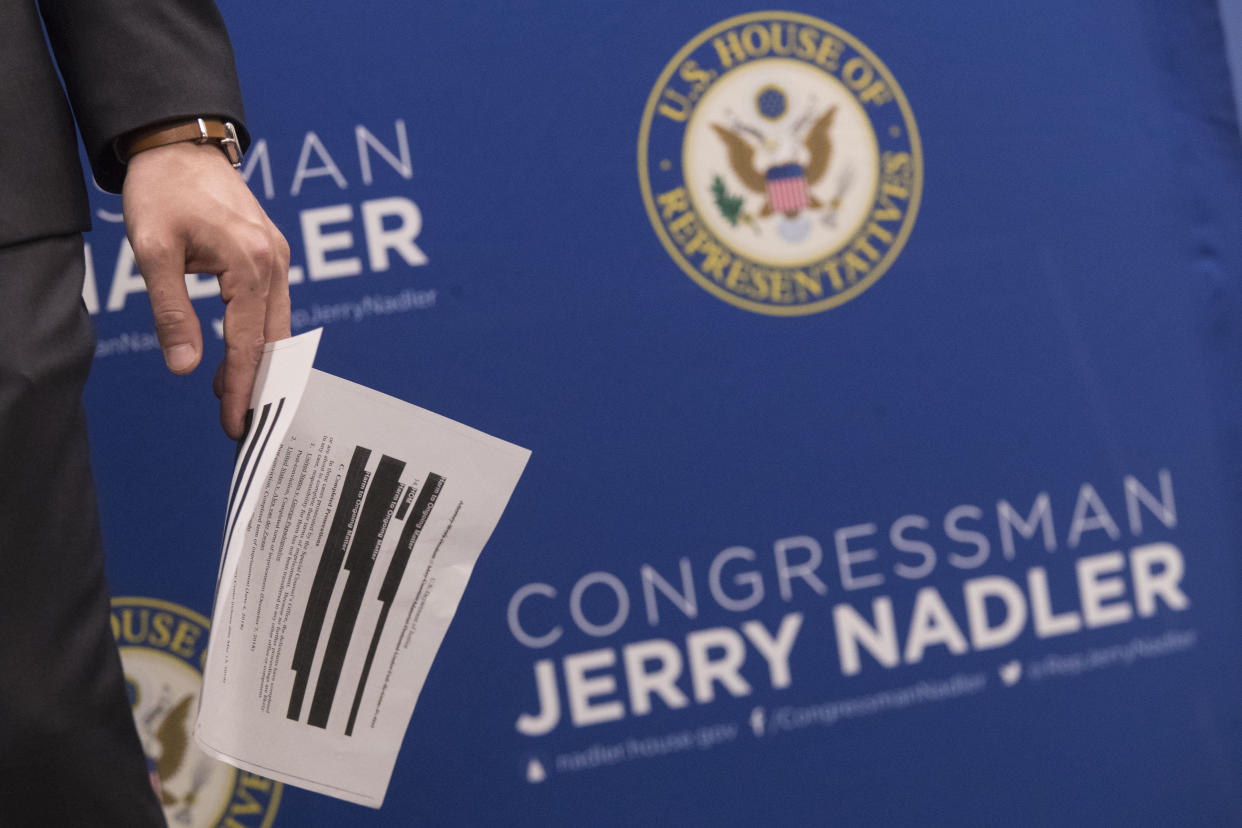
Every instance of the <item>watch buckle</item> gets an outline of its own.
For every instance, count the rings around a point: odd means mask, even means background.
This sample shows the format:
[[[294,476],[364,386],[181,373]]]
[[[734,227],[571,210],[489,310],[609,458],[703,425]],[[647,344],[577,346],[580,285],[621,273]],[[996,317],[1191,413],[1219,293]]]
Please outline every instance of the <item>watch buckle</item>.
[[[234,168],[240,170],[242,158],[241,146],[233,123],[225,120],[223,123],[226,134],[223,138],[214,138],[208,135],[205,120],[199,117],[196,121],[200,133],[200,137],[197,143],[215,142],[219,145]]]

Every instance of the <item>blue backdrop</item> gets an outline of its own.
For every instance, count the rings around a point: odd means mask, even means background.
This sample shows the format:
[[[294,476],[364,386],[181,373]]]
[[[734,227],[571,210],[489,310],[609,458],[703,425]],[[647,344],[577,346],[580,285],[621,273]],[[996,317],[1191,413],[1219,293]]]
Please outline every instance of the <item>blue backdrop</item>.
[[[1242,558],[1242,233],[1242,155],[1218,11],[1213,3],[823,2],[760,15],[747,3],[397,2],[256,4],[225,0],[255,142],[245,173],[293,249],[295,330],[326,326],[318,366],[533,449],[532,460],[474,575],[415,712],[384,808],[377,813],[289,788],[275,807],[223,816],[241,825],[939,825],[1242,824]],[[166,375],[122,240],[118,198],[96,193],[87,295],[100,340],[88,401],[113,592],[209,611],[232,448],[217,426],[208,368],[187,380]],[[219,302],[198,279],[209,366],[220,359]],[[814,122],[836,101],[826,173],[815,179]],[[783,210],[772,187],[777,162],[792,164],[806,186]],[[697,227],[744,270],[712,272]]]

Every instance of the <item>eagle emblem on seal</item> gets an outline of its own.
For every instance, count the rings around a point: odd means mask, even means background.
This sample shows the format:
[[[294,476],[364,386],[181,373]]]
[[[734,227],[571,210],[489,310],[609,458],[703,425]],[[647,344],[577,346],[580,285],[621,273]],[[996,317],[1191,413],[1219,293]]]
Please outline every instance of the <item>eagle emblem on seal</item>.
[[[832,140],[830,131],[837,108],[833,105],[816,119],[802,142],[807,158],[805,166],[796,158],[789,158],[782,163],[775,163],[760,171],[756,163],[757,147],[743,136],[743,132],[759,140],[759,148],[768,148],[778,144],[756,128],[743,126],[735,131],[716,123],[710,125],[725,145],[730,166],[737,179],[750,191],[765,198],[758,215],[763,218],[779,213],[790,219],[796,218],[803,209],[816,209],[826,206],[809,190],[826,176],[832,155]]]

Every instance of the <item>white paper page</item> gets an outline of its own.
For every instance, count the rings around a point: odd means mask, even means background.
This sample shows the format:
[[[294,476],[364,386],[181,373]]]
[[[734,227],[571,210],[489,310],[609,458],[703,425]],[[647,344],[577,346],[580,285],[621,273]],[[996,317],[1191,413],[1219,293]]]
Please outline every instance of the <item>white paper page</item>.
[[[224,761],[271,778],[372,807],[380,806],[418,695],[479,554],[498,521],[529,456],[528,451],[367,388],[312,369],[296,412],[282,439],[244,527],[236,531],[214,616],[196,736],[203,750]]]
[[[232,581],[244,533],[275,454],[293,418],[311,371],[322,331],[320,327],[297,336],[267,344],[260,362],[251,399],[248,429],[239,445],[227,503],[220,562],[212,616],[214,624],[220,605],[223,585]]]

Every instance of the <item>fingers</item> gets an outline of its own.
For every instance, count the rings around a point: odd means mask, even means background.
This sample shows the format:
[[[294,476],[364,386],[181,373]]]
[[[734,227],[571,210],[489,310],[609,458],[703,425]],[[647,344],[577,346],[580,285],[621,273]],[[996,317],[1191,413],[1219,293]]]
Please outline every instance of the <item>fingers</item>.
[[[222,361],[218,366],[213,379],[212,386],[214,394],[218,400],[223,396],[225,363]]]
[[[267,341],[275,341],[287,338],[291,335],[291,305],[289,291],[289,262],[290,256],[289,247],[283,236],[273,227],[276,257],[270,277],[266,310],[264,334]]]
[[[263,316],[250,309],[243,309],[233,302],[225,311],[225,355],[213,383],[213,388],[220,401],[220,423],[231,439],[240,439],[244,431],[246,413],[249,408],[255,378],[265,342],[262,333]]]
[[[273,227],[252,226],[238,229],[228,246],[226,259],[233,264],[219,274],[221,296],[225,303],[224,326],[225,357],[213,385],[220,400],[221,426],[230,437],[237,439],[242,435],[258,366],[270,331],[277,338],[288,336],[289,302],[287,284],[287,247]],[[284,329],[282,334],[279,326],[282,313]],[[274,314],[277,321],[269,324]]]
[[[133,240],[134,254],[147,286],[153,313],[155,329],[168,369],[176,374],[188,374],[199,364],[202,352],[201,329],[187,292],[184,269],[184,256],[160,241],[138,237]]]

